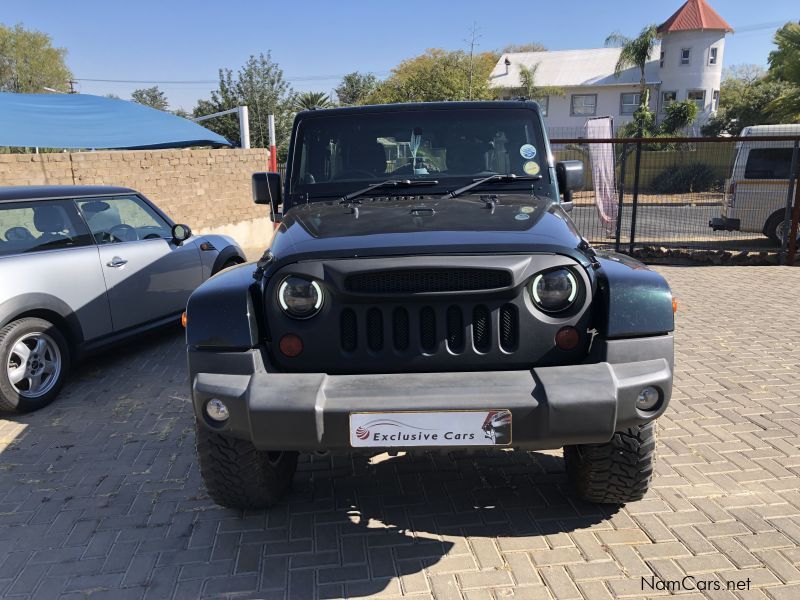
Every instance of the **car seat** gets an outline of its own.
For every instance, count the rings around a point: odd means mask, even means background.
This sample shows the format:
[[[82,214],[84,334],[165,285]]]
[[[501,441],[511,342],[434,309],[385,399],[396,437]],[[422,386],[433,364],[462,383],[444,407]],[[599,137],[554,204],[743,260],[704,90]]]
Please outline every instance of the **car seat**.
[[[68,228],[67,222],[63,208],[51,205],[49,206],[38,206],[34,208],[34,226],[41,234],[38,239],[39,243],[46,244],[70,239],[70,237],[64,233]]]

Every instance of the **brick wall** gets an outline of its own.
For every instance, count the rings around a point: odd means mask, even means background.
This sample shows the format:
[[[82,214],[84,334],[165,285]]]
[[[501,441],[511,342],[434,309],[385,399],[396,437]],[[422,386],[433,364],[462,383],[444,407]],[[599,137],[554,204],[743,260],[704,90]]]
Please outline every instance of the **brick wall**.
[[[233,235],[244,246],[263,246],[271,234],[266,207],[252,204],[251,173],[266,170],[268,153],[267,149],[237,149],[193,150],[171,149],[173,150],[121,151],[30,154],[0,154],[0,185],[20,185],[97,184],[129,187],[139,191],[152,200],[175,221],[189,224],[198,233],[218,232]]]

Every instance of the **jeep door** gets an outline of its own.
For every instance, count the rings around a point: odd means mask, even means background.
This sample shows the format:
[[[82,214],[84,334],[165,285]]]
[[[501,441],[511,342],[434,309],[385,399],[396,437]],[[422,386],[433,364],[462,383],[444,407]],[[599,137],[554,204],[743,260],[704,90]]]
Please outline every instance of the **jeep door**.
[[[55,312],[80,329],[83,339],[87,341],[111,333],[112,328],[110,311],[97,247],[71,199],[61,200],[40,200],[0,203],[0,327],[23,312],[46,309]]]
[[[100,198],[82,199],[77,201],[78,207],[98,245],[100,258],[105,277],[114,331],[116,332],[152,323],[183,311],[190,294],[202,282],[202,271],[199,250],[192,239],[179,245],[173,242],[170,223],[142,198],[135,194]]]

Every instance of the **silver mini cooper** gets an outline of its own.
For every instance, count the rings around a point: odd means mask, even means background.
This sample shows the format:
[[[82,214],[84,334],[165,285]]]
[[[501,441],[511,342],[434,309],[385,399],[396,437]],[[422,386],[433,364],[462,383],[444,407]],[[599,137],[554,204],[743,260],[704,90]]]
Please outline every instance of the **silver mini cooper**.
[[[70,365],[85,354],[139,332],[176,321],[184,309],[189,295],[197,286],[219,270],[245,261],[244,253],[234,240],[222,235],[193,236],[188,226],[174,223],[150,201],[134,190],[116,187],[86,186],[44,186],[40,187],[0,187],[0,410],[24,412],[44,407],[59,393]]]

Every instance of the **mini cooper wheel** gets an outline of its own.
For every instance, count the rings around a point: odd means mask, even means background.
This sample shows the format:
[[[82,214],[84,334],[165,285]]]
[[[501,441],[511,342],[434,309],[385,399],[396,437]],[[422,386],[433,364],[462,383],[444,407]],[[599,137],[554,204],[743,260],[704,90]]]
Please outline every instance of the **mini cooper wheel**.
[[[0,331],[0,409],[22,413],[37,410],[47,405],[58,395],[69,369],[69,349],[65,339],[56,326],[45,320],[37,318],[23,318],[9,324]]]
[[[235,438],[208,430],[204,425],[197,423],[196,430],[196,444],[201,474],[210,497],[219,505],[243,510],[268,508],[280,499],[290,486],[296,469],[298,453],[286,451],[280,452],[258,451],[251,442]]]
[[[624,504],[642,499],[648,489],[653,472],[655,457],[655,422],[616,432],[610,441],[602,444],[587,444],[564,447],[564,456],[567,474],[573,487],[581,499],[595,503]]]

